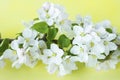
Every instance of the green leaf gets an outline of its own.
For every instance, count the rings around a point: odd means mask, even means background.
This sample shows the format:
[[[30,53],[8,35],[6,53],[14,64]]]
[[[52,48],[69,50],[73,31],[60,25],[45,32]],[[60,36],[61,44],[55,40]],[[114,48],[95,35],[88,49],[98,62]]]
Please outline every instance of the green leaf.
[[[47,35],[47,40],[51,40],[50,41],[54,39],[56,37],[58,30],[57,28],[50,28]]]
[[[113,32],[111,28],[106,28],[106,30],[107,32],[112,33]]]
[[[64,47],[68,47],[69,46],[71,42],[69,38],[67,38],[64,34],[60,36],[58,40],[58,42],[59,46],[63,48]]]
[[[48,27],[47,23],[43,22],[39,22],[37,23],[32,26],[32,30],[33,29],[41,33],[47,33],[48,31]]]
[[[4,39],[0,45],[0,57],[7,48],[8,50],[9,44],[9,39]]]

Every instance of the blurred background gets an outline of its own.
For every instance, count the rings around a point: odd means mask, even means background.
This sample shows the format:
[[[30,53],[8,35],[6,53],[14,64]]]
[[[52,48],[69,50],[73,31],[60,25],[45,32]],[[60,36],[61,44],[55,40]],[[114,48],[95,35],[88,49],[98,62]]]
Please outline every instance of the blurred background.
[[[42,5],[45,2],[51,2],[62,5],[63,6],[66,8],[66,12],[69,14],[69,18],[74,20],[76,15],[78,15],[78,14],[82,16],[90,15],[92,18],[93,22],[98,22],[104,20],[110,20],[113,26],[115,26],[118,32],[120,32],[120,0],[0,0],[0,33],[2,34],[2,38],[15,38],[16,34],[20,32],[24,29],[24,26],[22,25],[22,21],[26,21],[27,22],[37,17],[38,16],[37,11]],[[117,65],[117,69],[116,70],[102,71],[97,71],[92,68],[85,68],[83,64],[79,64],[79,69],[78,71],[74,71],[72,74],[62,77],[57,77],[57,75],[56,74],[50,75],[47,71],[45,67],[45,65],[40,62],[38,64],[35,68],[31,69],[24,66],[20,69],[19,70],[15,69],[12,69],[10,64],[9,61],[4,69],[0,69],[0,80],[120,80],[120,65]]]

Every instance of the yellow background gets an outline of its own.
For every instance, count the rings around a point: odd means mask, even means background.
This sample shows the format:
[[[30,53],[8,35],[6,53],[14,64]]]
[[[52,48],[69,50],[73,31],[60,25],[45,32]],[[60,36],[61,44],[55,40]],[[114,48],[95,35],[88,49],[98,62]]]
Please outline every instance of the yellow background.
[[[92,16],[93,21],[96,22],[108,19],[109,20],[110,20],[113,26],[116,26],[118,32],[120,32],[120,0],[0,0],[0,33],[2,33],[2,37],[4,38],[8,37],[9,38],[14,38],[16,34],[22,31],[24,27],[23,26],[21,23],[23,20],[26,21],[32,20],[32,19],[37,17],[37,11],[45,1],[48,1],[63,5],[68,13],[70,17],[70,19],[74,19],[75,15],[79,14],[83,16],[88,15]],[[79,65],[79,69],[78,71],[74,71],[72,74],[62,77],[57,77],[57,75],[56,74],[50,75],[45,68],[45,65],[40,62],[39,62],[37,66],[35,68],[31,69],[27,67],[23,66],[21,69],[17,70],[13,68],[12,70],[10,63],[7,63],[7,65],[4,69],[0,69],[0,80],[120,80],[120,65],[118,65],[116,70],[102,71],[99,72],[93,69],[83,67],[85,66],[81,64]]]

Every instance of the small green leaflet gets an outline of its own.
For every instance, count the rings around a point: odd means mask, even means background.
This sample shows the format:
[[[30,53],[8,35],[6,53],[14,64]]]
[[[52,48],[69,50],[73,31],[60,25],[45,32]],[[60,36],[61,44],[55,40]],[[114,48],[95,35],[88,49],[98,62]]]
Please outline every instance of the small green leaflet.
[[[113,32],[111,28],[106,28],[106,30],[107,32],[112,33]]]
[[[51,41],[52,40],[56,37],[58,30],[57,28],[50,28],[47,35],[47,40]]]
[[[68,47],[69,46],[71,42],[69,38],[67,38],[64,34],[60,36],[58,40],[58,43],[61,48],[66,47]]]
[[[4,39],[0,45],[0,57],[7,48],[8,50],[9,44],[9,39]]]
[[[48,27],[47,23],[43,22],[37,22],[39,23],[35,23],[32,27],[32,29],[33,29],[41,33],[47,33],[49,28]]]

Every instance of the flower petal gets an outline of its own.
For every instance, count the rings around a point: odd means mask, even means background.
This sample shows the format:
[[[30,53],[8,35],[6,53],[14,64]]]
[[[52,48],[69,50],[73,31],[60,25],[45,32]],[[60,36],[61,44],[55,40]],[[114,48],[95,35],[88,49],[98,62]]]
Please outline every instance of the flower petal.
[[[18,47],[18,42],[19,41],[15,40],[11,42],[11,47],[13,50],[17,50],[19,46]]]
[[[109,42],[108,46],[110,51],[115,50],[117,49],[117,45],[115,43],[111,42]]]

